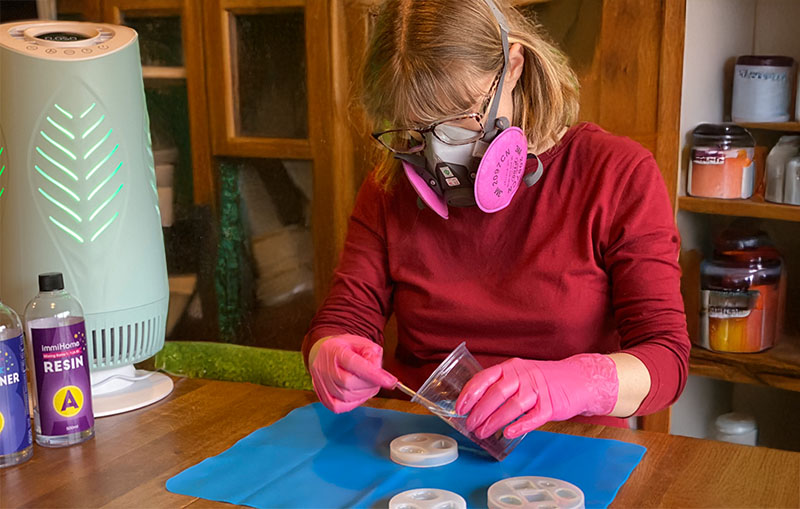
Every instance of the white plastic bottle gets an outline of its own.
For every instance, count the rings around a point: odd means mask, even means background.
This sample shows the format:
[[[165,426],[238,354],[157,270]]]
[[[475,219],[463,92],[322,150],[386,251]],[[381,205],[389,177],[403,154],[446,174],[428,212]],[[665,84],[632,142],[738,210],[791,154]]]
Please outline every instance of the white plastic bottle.
[[[33,452],[26,372],[25,351],[22,326],[16,313],[10,308],[0,302],[0,468],[19,464],[29,459]]]
[[[800,156],[794,156],[785,163],[784,178],[784,203],[794,205],[800,205]]]
[[[796,135],[790,136],[782,136],[769,153],[766,163],[767,171],[765,200],[773,202],[780,203],[784,203],[785,167],[786,162],[797,154],[800,149],[800,136]]]
[[[25,324],[33,367],[34,395],[34,413],[37,444],[52,447],[70,446],[94,437],[94,424],[88,352],[83,311],[78,301],[64,290],[62,273],[47,273],[39,275],[39,293],[28,305],[25,312]]]

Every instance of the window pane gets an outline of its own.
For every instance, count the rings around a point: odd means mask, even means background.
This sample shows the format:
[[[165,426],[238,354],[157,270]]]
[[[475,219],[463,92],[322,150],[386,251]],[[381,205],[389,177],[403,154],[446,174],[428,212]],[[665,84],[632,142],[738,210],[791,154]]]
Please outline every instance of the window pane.
[[[177,16],[163,17],[140,16],[135,13],[126,13],[122,23],[138,31],[142,66],[166,66],[179,67],[184,65],[182,45],[181,18]]]
[[[232,52],[231,57],[234,75],[234,96],[237,134],[243,136],[278,138],[308,138],[304,14],[302,9],[277,9],[266,14],[231,16]]]
[[[249,316],[245,317],[240,339],[245,344],[298,351],[315,309],[313,282],[313,251],[311,231],[312,165],[311,161],[249,159],[239,163],[239,187],[246,244],[252,259],[253,304]]]

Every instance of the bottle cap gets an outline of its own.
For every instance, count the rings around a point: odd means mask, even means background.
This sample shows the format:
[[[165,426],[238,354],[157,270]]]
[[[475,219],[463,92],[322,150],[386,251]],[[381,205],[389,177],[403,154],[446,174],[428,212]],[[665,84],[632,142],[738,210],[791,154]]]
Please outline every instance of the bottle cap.
[[[50,273],[46,273],[38,275],[39,292],[46,292],[64,289],[63,274],[58,272],[52,272]]]

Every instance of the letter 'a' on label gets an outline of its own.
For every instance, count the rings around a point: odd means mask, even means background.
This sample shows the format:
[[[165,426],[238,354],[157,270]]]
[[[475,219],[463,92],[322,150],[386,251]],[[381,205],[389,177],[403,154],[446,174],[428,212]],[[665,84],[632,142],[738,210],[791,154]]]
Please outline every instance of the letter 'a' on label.
[[[56,392],[53,398],[53,405],[54,409],[60,416],[69,418],[78,414],[83,407],[84,397],[83,393],[79,387],[72,385],[61,388]]]
[[[4,427],[5,421],[2,413],[0,411],[0,433],[2,433]]]

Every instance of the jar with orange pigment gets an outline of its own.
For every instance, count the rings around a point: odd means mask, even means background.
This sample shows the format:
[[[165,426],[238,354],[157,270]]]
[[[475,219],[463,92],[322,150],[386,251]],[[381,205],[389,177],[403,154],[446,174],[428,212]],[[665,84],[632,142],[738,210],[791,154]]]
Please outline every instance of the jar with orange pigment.
[[[746,199],[753,195],[755,175],[755,140],[748,130],[733,124],[700,124],[694,130],[692,136],[693,146],[691,150],[691,159],[687,184],[687,194],[698,197],[733,199]]]
[[[701,297],[699,346],[715,351],[749,353],[763,351],[775,345],[781,328],[785,298],[785,278],[782,258],[765,233],[760,231],[752,231],[730,228],[715,238],[713,259],[701,263]]]

